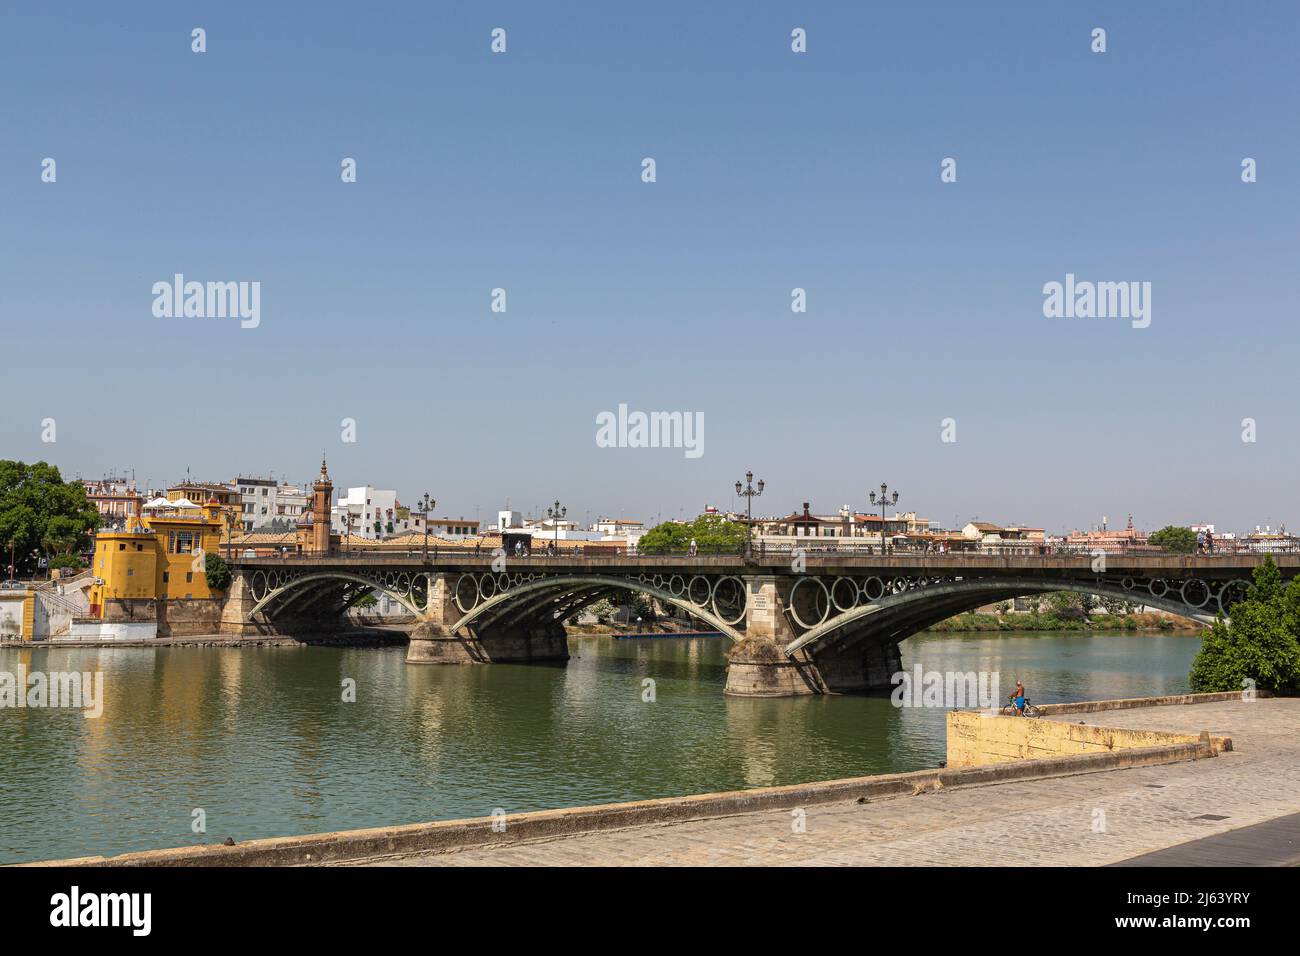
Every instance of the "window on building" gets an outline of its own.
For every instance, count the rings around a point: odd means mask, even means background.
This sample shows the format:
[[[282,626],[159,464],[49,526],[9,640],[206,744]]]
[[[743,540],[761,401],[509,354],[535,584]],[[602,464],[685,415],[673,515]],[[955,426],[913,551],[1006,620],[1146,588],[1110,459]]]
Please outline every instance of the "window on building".
[[[165,571],[164,570],[162,578],[164,584],[169,583],[170,575],[169,577],[169,572]]]
[[[128,577],[132,577],[134,573],[134,569],[132,568],[128,568],[127,571],[127,575]]]
[[[119,551],[125,551],[126,547],[125,543],[119,543]]]
[[[186,572],[186,583],[193,583],[193,572]]]
[[[195,541],[195,536],[193,532],[186,531],[176,532],[175,547],[175,553],[182,554],[188,554],[193,552]]]

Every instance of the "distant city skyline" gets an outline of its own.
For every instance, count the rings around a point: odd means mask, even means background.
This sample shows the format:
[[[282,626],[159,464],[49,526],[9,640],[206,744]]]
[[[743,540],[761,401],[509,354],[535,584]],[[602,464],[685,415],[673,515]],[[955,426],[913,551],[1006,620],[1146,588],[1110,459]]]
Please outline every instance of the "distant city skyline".
[[[1168,524],[1191,527],[1201,524],[1213,525],[1220,531],[1243,532],[1289,525],[1285,518],[1279,522],[1262,521],[1238,527],[1207,516],[1205,520],[1168,521],[1157,524],[1145,523],[1126,511],[1101,515],[1089,523],[1065,525],[1053,522],[1050,516],[1031,515],[961,514],[954,511],[948,519],[944,510],[905,505],[901,498],[898,504],[887,507],[888,516],[912,512],[940,527],[957,530],[971,521],[987,521],[1007,527],[1025,526],[1043,528],[1049,535],[1103,528],[1122,529],[1131,519],[1138,530],[1153,531]],[[691,520],[712,508],[725,512],[744,512],[743,502],[732,493],[727,504],[710,502],[696,506],[681,506],[671,513],[665,509],[639,509],[631,505],[617,512],[575,508],[567,518],[585,527],[603,519],[627,518],[643,521],[649,526],[656,521]],[[307,480],[246,470],[239,471],[228,479],[190,474],[174,480],[157,481],[141,478],[128,469],[97,475],[64,475],[65,479],[100,480],[113,478],[133,480],[141,496],[150,490],[164,491],[185,481],[231,483],[234,478],[270,478],[309,492],[315,476]],[[497,512],[512,509],[528,518],[546,520],[546,503],[541,501],[525,504],[515,495],[501,502],[478,502],[467,510],[444,507],[441,498],[429,517],[450,517],[481,521],[484,530],[492,523]],[[351,488],[371,487],[396,491],[399,506],[418,509],[417,494],[394,487],[381,479],[356,482],[334,481],[334,500],[339,502]],[[834,514],[847,505],[857,514],[879,515],[879,505],[864,501],[846,501],[823,507],[809,500],[811,512],[816,515]],[[770,511],[755,507],[754,518],[772,519],[799,512],[801,501],[791,509]]]
[[[509,501],[524,512],[560,498],[575,515],[679,518],[711,506],[740,509],[731,487],[749,468],[767,481],[762,513],[860,508],[882,480],[901,492],[898,508],[933,518],[1036,522],[1057,533],[1133,516],[1141,528],[1209,522],[1233,531],[1297,522],[1296,253],[1300,13],[1292,2],[1253,3],[1247,16],[1160,0],[1145,5],[1024,3],[998,9],[950,1],[891,7],[767,3],[712,9],[677,3],[616,11],[598,3],[372,10],[326,1],[307,11],[234,2],[203,9],[144,2],[127,30],[113,7],[9,7],[2,16],[0,74],[11,93],[0,120],[1,457],[53,462],[69,478],[133,467],[139,481],[228,480],[239,472],[311,479],[323,446],[337,487],[369,484],[437,498],[441,514],[485,518]],[[153,287],[178,275],[200,282],[258,283],[258,319],[158,317]],[[601,422],[621,409],[674,411],[701,425],[700,454],[601,439]],[[1138,282],[1147,320],[1044,315],[1045,286]],[[508,51],[491,53],[490,31],[508,30]],[[792,29],[807,30],[807,53],[791,51]],[[1089,48],[1096,27],[1108,31],[1106,53]],[[206,53],[191,52],[193,28],[206,30]],[[57,161],[57,180],[42,181],[45,159]]]

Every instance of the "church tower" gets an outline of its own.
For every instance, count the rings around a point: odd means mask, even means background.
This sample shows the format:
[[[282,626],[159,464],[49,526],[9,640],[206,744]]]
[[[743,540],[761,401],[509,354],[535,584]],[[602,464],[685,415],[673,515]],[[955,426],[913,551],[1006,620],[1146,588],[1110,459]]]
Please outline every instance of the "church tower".
[[[326,461],[323,455],[319,475],[313,486],[311,538],[312,551],[317,554],[328,555],[331,550],[331,511],[333,486],[327,471]]]

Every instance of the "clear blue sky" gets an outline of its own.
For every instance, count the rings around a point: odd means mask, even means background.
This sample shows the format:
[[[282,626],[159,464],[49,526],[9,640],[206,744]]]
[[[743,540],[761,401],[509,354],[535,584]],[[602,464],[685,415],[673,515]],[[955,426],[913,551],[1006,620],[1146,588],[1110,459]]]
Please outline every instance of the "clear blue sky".
[[[1300,249],[1300,6],[1293,2],[1035,3],[314,3],[8,4],[0,15],[0,408],[0,456],[54,461],[70,476],[133,468],[140,482],[257,473],[308,479],[325,448],[336,484],[394,487],[404,501],[430,490],[444,513],[469,516],[563,500],[572,515],[671,516],[734,503],[730,486],[748,467],[767,480],[763,513],[859,506],[882,480],[901,490],[900,506],[949,524],[971,518],[1068,528],[1133,514],[1141,527],[1206,520],[1231,528],[1297,522],[1297,253]],[[262,282],[261,327],[243,330],[235,320],[154,318],[150,286],[179,272],[192,279]],[[1138,331],[1121,319],[1045,319],[1041,286],[1070,272],[1082,279],[1152,282],[1152,326]],[[618,407],[704,413],[704,456],[691,461],[679,450],[597,448],[595,416]],[[358,159],[359,183],[340,182],[342,157]],[[489,53],[490,30],[507,29],[508,53]],[[507,314],[489,312],[490,289],[507,289]],[[957,158],[958,182],[939,182],[940,160]],[[790,52],[791,28],[808,30],[808,53]],[[1257,159],[1259,182],[1241,183],[1242,157]],[[808,313],[789,311],[794,286],[808,290]],[[1106,28],[1108,52],[1090,53],[1090,30]],[[206,28],[208,53],[189,51],[193,27]],[[358,442],[340,442],[342,418],[357,419]],[[57,184],[40,182],[42,158],[57,160]],[[957,419],[957,443],[940,442],[942,418]],[[1257,419],[1258,442],[1241,442],[1242,418]],[[656,158],[658,182],[640,182],[645,156]],[[41,443],[42,419],[56,419],[57,442]]]

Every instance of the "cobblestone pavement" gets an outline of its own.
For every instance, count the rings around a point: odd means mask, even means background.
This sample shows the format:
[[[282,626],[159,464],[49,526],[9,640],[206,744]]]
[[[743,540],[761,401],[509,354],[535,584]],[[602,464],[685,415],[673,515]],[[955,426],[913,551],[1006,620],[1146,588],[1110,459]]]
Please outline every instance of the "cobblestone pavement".
[[[705,820],[576,835],[509,846],[476,848],[368,862],[372,865],[996,865],[1014,862],[1032,865],[1102,865],[1300,811],[1300,699],[1267,700],[1175,706],[1061,716],[1056,719],[1114,726],[1231,735],[1236,749],[1213,759],[878,799],[864,805],[840,802],[807,807],[804,833],[794,832],[796,817],[790,810],[766,811]]]

